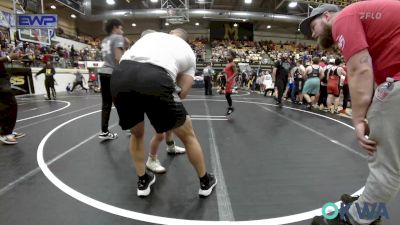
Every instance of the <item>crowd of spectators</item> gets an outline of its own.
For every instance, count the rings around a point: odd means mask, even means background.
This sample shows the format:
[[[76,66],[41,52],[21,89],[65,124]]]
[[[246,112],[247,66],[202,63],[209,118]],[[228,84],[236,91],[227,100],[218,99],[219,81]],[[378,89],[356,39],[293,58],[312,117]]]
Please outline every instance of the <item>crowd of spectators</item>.
[[[237,57],[234,61],[239,63],[260,64],[266,65],[267,64],[272,64],[284,53],[288,53],[291,58],[303,60],[304,65],[310,65],[312,57],[320,57],[328,55],[336,55],[338,54],[337,50],[325,51],[320,50],[314,45],[309,45],[307,46],[303,44],[294,42],[285,42],[261,41],[257,42],[253,41],[230,41],[226,40],[218,41],[214,40],[211,44],[212,50],[211,63],[222,63],[225,61],[224,54],[227,50],[232,49],[237,53]]]
[[[215,40],[210,43],[207,38],[197,38],[188,42],[195,53],[198,63],[203,63],[211,61],[211,63],[225,63],[224,53],[230,49],[234,50],[238,55],[234,62],[241,63],[271,65],[279,58],[282,53],[288,53],[290,58],[297,59],[302,59],[304,65],[310,65],[312,57],[316,56],[320,57],[328,55],[336,55],[338,52],[324,52],[313,46],[306,46],[300,43],[290,42],[257,41],[251,41]],[[91,48],[76,49],[73,45],[65,47],[55,44],[48,46],[20,41],[16,41],[12,44],[2,45],[0,52],[6,52],[21,51],[26,55],[23,60],[28,66],[40,67],[50,61],[55,67],[68,68],[76,67],[79,61],[101,61],[102,57],[100,51],[99,45],[94,44]]]
[[[9,52],[20,52],[25,55],[22,60],[27,66],[41,67],[47,63],[47,62],[51,62],[55,67],[67,68],[71,68],[76,67],[78,61],[102,61],[100,50],[99,48],[91,48],[75,49],[73,45],[64,48],[59,45],[51,45],[49,46],[33,43],[19,41],[17,40],[14,45],[10,42],[4,43],[0,50],[0,54],[3,55],[7,54]]]
[[[208,40],[204,38],[197,38],[193,40],[188,41],[190,42],[189,43],[195,53],[197,62],[201,63],[206,61],[206,45],[208,44]]]
[[[79,61],[102,61],[102,57],[99,45],[94,44],[89,48],[77,49],[72,45],[65,48],[59,45],[55,45],[53,44],[49,46],[33,43],[20,41],[17,40],[13,43],[8,40],[7,43],[3,44],[0,50],[0,55],[5,55],[9,52],[14,52],[18,51],[23,53],[25,55],[22,61],[28,66],[41,67],[50,61],[55,67],[66,68],[73,68],[77,66]],[[195,53],[199,63],[205,62],[206,58],[206,44],[208,43],[207,39],[196,39],[189,42]]]
[[[260,63],[268,64],[264,60],[267,56],[267,52],[263,47],[259,45],[259,42],[247,41],[234,41],[224,40],[220,41],[215,40],[211,43],[212,51],[211,62],[216,63],[224,62],[224,54],[229,48],[235,51],[237,55],[236,62],[244,62],[252,64],[256,64]]]
[[[334,49],[328,52],[320,50],[314,46],[307,46],[291,42],[278,43],[271,41],[262,41],[258,42],[250,41],[228,41],[228,40],[208,42],[208,40],[203,38],[200,38],[189,41],[189,43],[196,55],[198,63],[207,63],[211,59],[211,64],[218,63],[222,64],[226,63],[225,54],[228,50],[234,50],[237,54],[235,61],[237,63],[246,63],[252,65],[256,65],[265,64],[272,65],[280,58],[282,54],[287,53],[289,57],[289,62],[295,67],[296,61],[301,61],[304,66],[309,66],[314,57],[320,57],[325,65],[328,59],[340,54]],[[52,45],[48,46],[32,43],[17,41],[13,44],[7,39],[5,43],[1,43],[0,56],[4,56],[11,52],[20,52],[24,54],[22,61],[26,66],[41,67],[49,62],[55,67],[68,68],[73,68],[78,66],[78,61],[101,61],[102,57],[98,46],[91,48],[75,49],[73,45],[64,48],[59,45]],[[251,67],[247,65],[250,70],[248,71],[242,68],[243,64],[239,64],[239,75],[236,79],[236,83],[237,87],[262,93],[266,88],[263,81],[271,80],[270,75],[271,71],[258,69],[258,70],[251,69]],[[218,74],[214,74],[214,83],[218,80]],[[211,51],[207,52],[207,46]],[[212,55],[207,57],[207,53]]]

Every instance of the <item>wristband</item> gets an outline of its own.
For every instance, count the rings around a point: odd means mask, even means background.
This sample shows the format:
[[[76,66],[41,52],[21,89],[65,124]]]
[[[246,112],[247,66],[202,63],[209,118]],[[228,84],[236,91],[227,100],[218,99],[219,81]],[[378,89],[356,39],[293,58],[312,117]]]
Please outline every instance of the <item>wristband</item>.
[[[7,54],[6,58],[7,58],[9,62],[12,62],[12,60]]]

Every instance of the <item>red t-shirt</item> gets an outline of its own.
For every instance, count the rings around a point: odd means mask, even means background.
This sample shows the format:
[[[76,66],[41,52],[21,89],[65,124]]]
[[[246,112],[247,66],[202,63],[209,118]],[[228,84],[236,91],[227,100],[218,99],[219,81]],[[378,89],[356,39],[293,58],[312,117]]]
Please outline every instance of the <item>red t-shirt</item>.
[[[96,79],[96,75],[94,73],[90,73],[89,76],[89,81],[95,81]]]
[[[50,56],[48,54],[44,54],[42,60],[42,61],[46,63],[47,62],[50,60]]]
[[[333,37],[341,51],[346,61],[347,61],[355,54],[367,48],[372,58],[375,82],[379,84],[384,82],[388,76],[400,80],[400,22],[399,18],[400,6],[400,1],[392,0],[375,0],[373,1],[363,1],[352,4],[341,11],[337,17],[333,25],[332,32]]]
[[[227,81],[230,80],[229,82],[231,86],[232,85],[234,81],[234,79],[232,79],[232,78],[234,74],[233,68],[231,67],[233,67],[232,63],[228,63],[225,68],[224,70],[225,70]]]
[[[234,74],[233,67],[233,63],[228,63],[225,68],[224,70],[226,74],[226,79],[227,81],[225,91],[227,93],[231,93],[231,89],[235,81],[232,78]]]

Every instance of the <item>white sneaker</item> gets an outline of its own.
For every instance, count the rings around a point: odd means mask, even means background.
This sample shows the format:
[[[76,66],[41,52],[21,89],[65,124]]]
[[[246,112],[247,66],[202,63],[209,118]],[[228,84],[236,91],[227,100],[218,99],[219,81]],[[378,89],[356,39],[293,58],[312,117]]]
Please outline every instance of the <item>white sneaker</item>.
[[[4,144],[13,145],[11,144],[16,144],[18,143],[15,138],[14,135],[10,134],[11,135],[0,135],[0,141],[4,143]]]
[[[118,137],[117,133],[112,133],[108,131],[109,132],[103,132],[98,135],[99,138],[102,139],[110,139],[108,140],[116,139]]]
[[[174,145],[170,145],[172,146],[167,146],[166,150],[168,154],[183,154],[187,151],[186,150],[185,148]]]
[[[163,167],[158,159],[154,160],[153,160],[149,157],[146,163],[146,167],[151,171],[155,173],[165,173],[166,171],[167,170]]]
[[[23,137],[27,134],[23,133],[17,132],[12,132],[12,136],[13,134],[14,138],[18,139],[16,138],[19,138]]]

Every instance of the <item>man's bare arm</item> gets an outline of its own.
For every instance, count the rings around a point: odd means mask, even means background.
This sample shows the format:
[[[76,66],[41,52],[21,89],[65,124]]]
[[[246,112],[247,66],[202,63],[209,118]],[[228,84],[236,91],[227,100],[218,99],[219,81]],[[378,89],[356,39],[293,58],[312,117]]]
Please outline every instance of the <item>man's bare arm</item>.
[[[354,55],[350,58],[347,64],[349,69],[348,70],[348,78],[350,89],[350,95],[351,95],[353,122],[358,123],[364,120],[366,116],[369,106],[372,100],[374,79],[373,75],[372,62],[369,52],[365,49]]]
[[[178,74],[176,80],[177,84],[181,89],[179,95],[181,99],[185,99],[187,96],[192,86],[193,81],[193,77],[191,75],[185,74]]]
[[[352,105],[352,118],[355,128],[356,135],[358,139],[361,146],[371,154],[376,150],[376,142],[366,137],[366,135],[369,135],[369,127],[365,120],[370,105],[372,100],[373,94],[374,77],[372,65],[372,60],[370,55],[367,49],[364,49],[351,57],[347,63],[348,67],[348,80],[349,86]]]
[[[119,64],[121,58],[124,52],[122,48],[114,48],[115,61],[117,65],[118,64]]]

